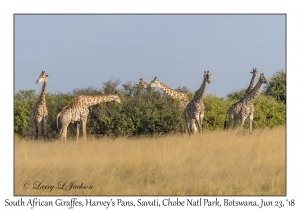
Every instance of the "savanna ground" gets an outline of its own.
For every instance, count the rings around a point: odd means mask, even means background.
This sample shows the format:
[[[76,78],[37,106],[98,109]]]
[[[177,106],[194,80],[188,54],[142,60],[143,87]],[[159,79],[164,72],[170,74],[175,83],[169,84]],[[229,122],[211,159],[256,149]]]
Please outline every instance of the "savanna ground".
[[[118,138],[113,140],[109,138],[88,139],[86,143],[82,140],[78,142],[70,139],[67,143],[63,143],[59,140],[53,140],[48,142],[15,140],[14,161],[14,195],[178,195],[286,195],[286,128],[282,126],[274,129],[255,130],[252,135],[247,134],[243,135],[217,131],[206,132],[202,135],[195,135],[190,137],[186,135],[171,135],[154,138]],[[82,184],[87,189],[74,189]],[[76,182],[70,190],[71,182]]]

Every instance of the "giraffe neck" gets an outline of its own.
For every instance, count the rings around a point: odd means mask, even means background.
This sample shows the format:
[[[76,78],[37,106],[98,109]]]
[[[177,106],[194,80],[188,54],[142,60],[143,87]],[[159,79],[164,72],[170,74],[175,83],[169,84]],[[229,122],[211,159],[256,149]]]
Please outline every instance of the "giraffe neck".
[[[206,81],[207,81],[205,77],[203,81],[203,82],[200,88],[201,89],[198,89],[195,93],[194,99],[193,100],[197,103],[201,102],[203,98],[206,86]]]
[[[108,95],[102,95],[88,96],[84,96],[82,100],[84,106],[88,107],[94,105],[107,102],[111,100],[111,96],[113,95],[110,94]]]
[[[246,94],[250,93],[253,89],[254,87],[254,83],[256,75],[254,73],[253,75],[250,82],[249,86],[246,91]]]
[[[249,94],[245,96],[242,100],[243,101],[247,101],[247,103],[253,103],[253,102],[259,93],[261,85],[262,85],[262,81],[260,80],[259,80],[256,85]]]
[[[175,99],[179,98],[177,97],[178,93],[182,95],[182,94],[177,91],[174,90],[170,88],[161,82],[159,82],[158,85],[159,88],[166,94],[170,97],[174,99]]]
[[[39,103],[46,104],[46,93],[47,81],[44,81],[44,82],[41,93],[39,100]]]

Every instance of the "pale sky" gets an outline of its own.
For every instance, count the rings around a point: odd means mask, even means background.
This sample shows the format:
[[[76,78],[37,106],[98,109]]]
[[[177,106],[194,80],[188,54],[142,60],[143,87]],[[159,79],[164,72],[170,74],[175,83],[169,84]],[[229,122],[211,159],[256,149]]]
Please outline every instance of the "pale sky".
[[[103,83],[111,79],[119,79],[122,84],[130,81],[137,83],[141,77],[148,83],[156,76],[166,85],[173,89],[185,86],[194,92],[201,86],[203,80],[202,73],[209,70],[212,75],[211,84],[206,87],[206,94],[215,94],[222,97],[231,92],[248,86],[250,81],[252,68],[257,68],[260,73],[264,73],[266,78],[270,78],[276,71],[286,68],[286,18],[285,14],[271,15],[205,15],[201,14],[157,15],[105,15],[101,14],[87,15],[30,15],[14,14],[14,68],[15,88],[24,90],[35,89],[40,92],[42,85],[35,83],[41,71],[45,71],[49,76],[47,92],[67,92],[77,88],[83,88],[91,86],[101,88]]]

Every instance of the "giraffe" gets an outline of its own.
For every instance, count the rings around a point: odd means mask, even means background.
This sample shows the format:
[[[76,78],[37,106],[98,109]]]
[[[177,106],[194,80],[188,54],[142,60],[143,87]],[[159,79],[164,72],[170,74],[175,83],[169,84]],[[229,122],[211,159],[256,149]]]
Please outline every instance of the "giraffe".
[[[86,140],[86,127],[87,119],[89,112],[89,111],[88,107],[93,105],[111,101],[116,101],[117,103],[121,103],[121,100],[116,91],[115,94],[101,95],[80,95],[75,98],[72,102],[72,103],[62,109],[62,110],[57,116],[57,131],[58,129],[58,118],[60,117],[62,128],[60,133],[61,135],[62,141],[67,141],[67,128],[70,123],[77,122],[76,138],[78,142],[80,122],[81,124],[82,122],[82,130],[84,139]]]
[[[253,74],[251,79],[250,82],[249,86],[246,91],[246,94],[250,93],[254,87],[254,83],[256,76],[258,72],[256,68],[255,69],[254,67],[252,72],[249,72]]]
[[[258,72],[256,68],[255,69],[254,67],[252,72],[249,72],[253,74],[251,79],[250,82],[250,83],[247,89],[246,88],[246,92],[244,96],[250,93],[254,87],[254,83],[256,76],[256,75]],[[226,120],[227,114],[226,115],[224,125],[224,129],[226,126],[226,122],[227,124]],[[238,102],[235,102],[237,103],[235,103],[230,107],[234,107]]]
[[[197,132],[197,128],[195,122],[196,121],[198,128],[199,126],[199,131],[202,135],[202,126],[204,114],[205,107],[203,102],[203,98],[206,86],[206,83],[210,84],[210,78],[212,74],[209,73],[209,71],[204,71],[203,77],[204,77],[201,87],[196,91],[194,96],[192,100],[189,102],[184,110],[184,114],[189,134]]]
[[[39,82],[44,82],[39,99],[36,104],[33,108],[30,115],[30,121],[33,128],[33,131],[35,135],[35,138],[38,139],[42,134],[42,130],[44,131],[43,134],[43,138],[46,139],[47,133],[46,127],[47,125],[47,120],[48,112],[46,104],[46,89],[48,80],[48,76],[45,71],[42,71],[42,72],[36,82],[36,84],[41,83]],[[43,127],[43,128],[41,127],[42,125]]]
[[[230,129],[232,123],[234,122],[234,125],[233,129],[235,130],[238,124],[239,119],[241,122],[241,130],[243,129],[244,121],[245,121],[247,117],[249,117],[250,127],[249,131],[251,132],[252,130],[252,126],[254,111],[254,106],[253,104],[255,99],[259,93],[261,85],[264,83],[264,84],[268,84],[268,82],[263,73],[261,73],[259,79],[257,83],[250,93],[246,94],[242,99],[233,106],[229,108],[227,112],[229,120],[227,128],[229,131],[229,127]]]
[[[146,89],[149,87],[149,84],[142,79],[144,78],[140,78],[140,80],[139,84],[141,84],[145,90]]]
[[[170,88],[164,84],[163,85],[162,81],[157,80],[157,77],[156,77],[150,82],[149,87],[153,88],[154,87],[158,87],[166,94],[171,98],[177,100],[179,100],[180,104],[180,106],[181,106],[183,110],[189,102],[189,100],[186,94],[179,91],[174,90]]]

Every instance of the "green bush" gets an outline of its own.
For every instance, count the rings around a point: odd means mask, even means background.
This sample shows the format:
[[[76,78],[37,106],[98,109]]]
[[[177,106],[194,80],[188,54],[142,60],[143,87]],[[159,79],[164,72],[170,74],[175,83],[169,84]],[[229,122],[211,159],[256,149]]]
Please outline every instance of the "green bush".
[[[48,112],[48,138],[58,138],[59,136],[56,130],[56,116],[66,105],[70,104],[75,97],[80,94],[108,94],[117,91],[121,98],[122,104],[114,102],[109,102],[89,107],[90,112],[87,124],[87,135],[116,137],[121,136],[136,136],[143,135],[150,136],[185,132],[186,128],[183,112],[178,101],[173,100],[158,90],[150,89],[145,90],[141,85],[130,82],[123,84],[118,88],[120,84],[119,80],[110,80],[103,84],[101,88],[90,87],[86,88],[76,89],[69,93],[47,93],[46,97]],[[286,107],[284,103],[278,101],[273,97],[260,94],[255,101],[255,108],[253,128],[275,127],[285,123]],[[208,95],[204,97],[205,110],[204,121],[204,130],[210,130],[223,129],[224,121],[228,108],[242,97],[244,89],[228,94],[226,98],[221,98],[214,95]],[[32,130],[29,121],[30,112],[39,97],[34,90],[19,90],[15,92],[14,103],[14,133],[22,137],[32,137]],[[68,128],[68,137],[74,137],[76,133],[76,127],[71,123]],[[180,91],[184,91],[192,97],[194,93],[185,87]],[[250,125],[247,119],[245,123],[245,129]],[[61,127],[59,122],[59,129]]]
[[[271,96],[277,100],[285,104],[286,104],[286,72],[283,70],[279,70],[281,71],[277,71],[269,80],[269,84],[263,88],[263,94],[268,95],[266,96]]]

